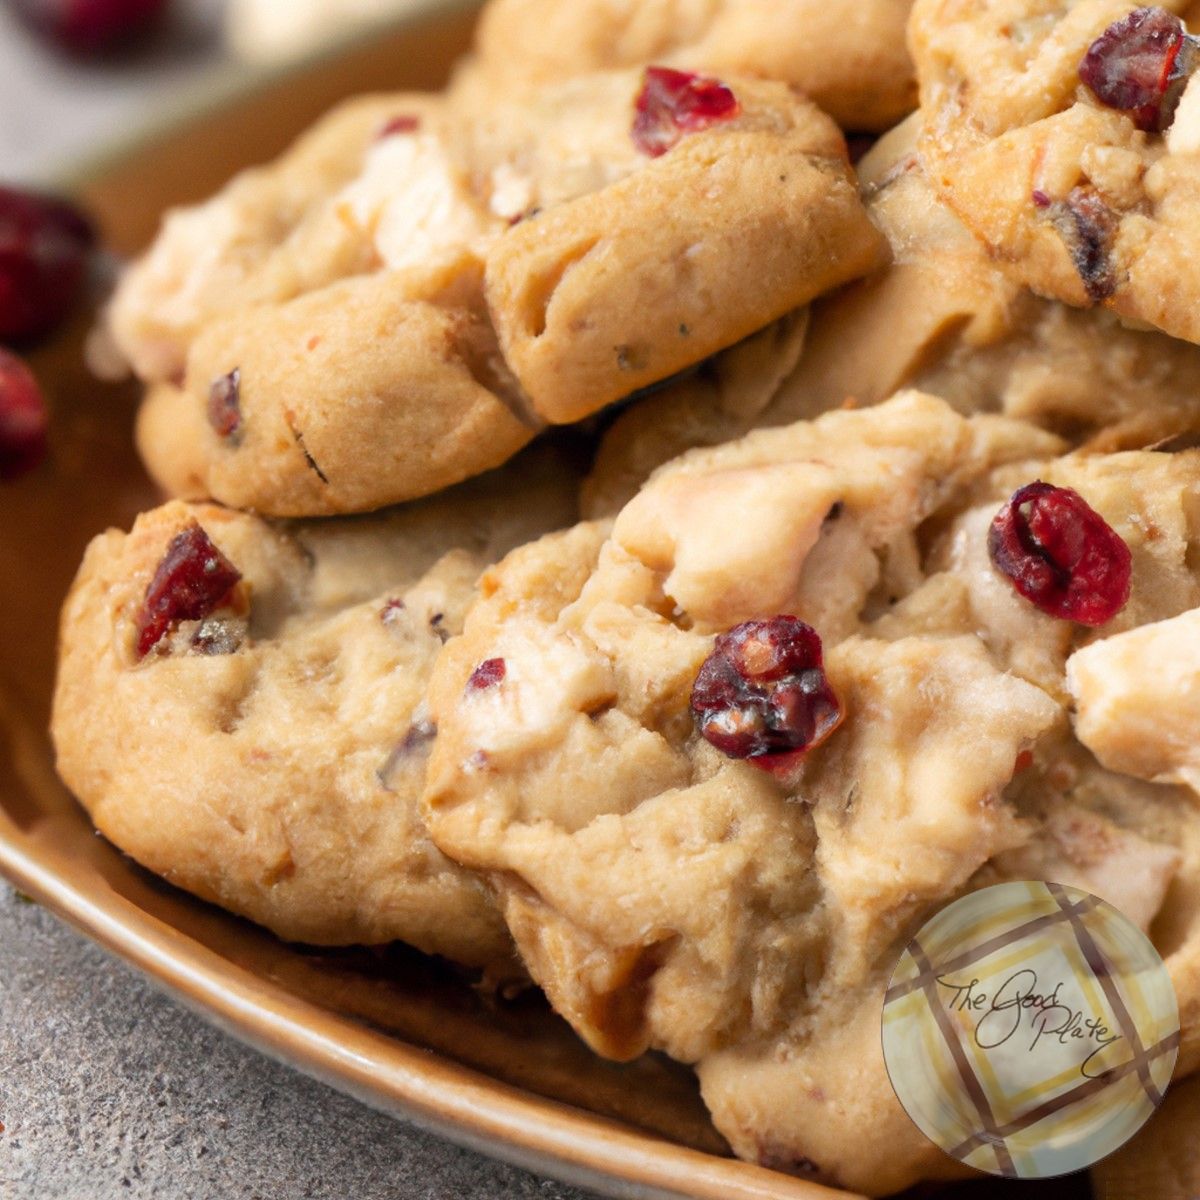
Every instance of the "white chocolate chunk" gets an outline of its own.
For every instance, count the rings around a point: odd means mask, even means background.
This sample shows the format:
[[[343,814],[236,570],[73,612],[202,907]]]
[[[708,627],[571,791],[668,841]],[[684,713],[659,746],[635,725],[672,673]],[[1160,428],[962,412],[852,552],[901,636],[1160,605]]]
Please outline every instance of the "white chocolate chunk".
[[[1191,78],[1181,98],[1172,124],[1166,134],[1168,149],[1171,154],[1191,153],[1200,150],[1200,72]]]
[[[1127,631],[1076,652],[1067,662],[1068,685],[1077,707],[1076,736],[1110,769],[1154,782],[1183,783],[1200,790],[1200,608],[1173,618]]]
[[[1008,876],[1020,879],[1043,879],[1082,889],[1109,902],[1145,931],[1161,909],[1168,889],[1183,859],[1175,847],[1146,839],[1085,808],[1070,805],[1051,814],[1040,833],[1027,845],[998,857],[995,864]]]
[[[426,266],[442,257],[457,258],[465,247],[474,247],[480,255],[499,226],[474,201],[466,182],[436,135],[418,132],[384,137],[369,152],[362,175],[344,189],[336,204],[351,220],[373,236],[380,258],[392,270]]]
[[[609,662],[574,635],[552,639],[543,626],[535,622],[516,620],[496,643],[496,656],[504,661],[504,677],[500,682],[479,690],[468,685],[462,699],[463,712],[470,724],[475,749],[489,756],[532,752],[555,741],[576,716],[593,712],[614,698],[616,687]]]
[[[668,476],[639,495],[623,512],[614,531],[614,539],[652,568],[668,570],[664,590],[695,620],[721,629],[754,617],[773,615],[784,609],[796,591],[806,557],[817,541],[822,525],[838,495],[838,478],[826,464],[811,462]]]

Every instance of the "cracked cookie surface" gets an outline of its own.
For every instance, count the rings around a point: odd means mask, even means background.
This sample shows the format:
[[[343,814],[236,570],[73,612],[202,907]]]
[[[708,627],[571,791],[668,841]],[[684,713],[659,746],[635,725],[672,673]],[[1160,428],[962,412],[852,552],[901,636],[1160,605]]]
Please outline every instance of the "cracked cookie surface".
[[[501,966],[511,959],[511,942],[482,884],[441,855],[427,837],[417,803],[435,730],[424,705],[427,679],[445,639],[457,632],[483,566],[515,545],[573,517],[575,477],[563,461],[541,450],[500,475],[485,477],[437,499],[365,518],[277,524],[210,505],[172,502],[141,516],[129,533],[109,531],[92,542],[64,608],[53,729],[60,773],[113,844],[178,886],[259,922],[288,940],[327,945],[403,941],[471,966]],[[151,637],[144,636],[151,599],[158,618]],[[203,586],[216,564],[223,573],[216,589]],[[186,553],[198,545],[200,559],[189,564]]]
[[[876,405],[904,386],[935,394],[965,415],[989,411],[1029,421],[1090,449],[1109,450],[1144,447],[1195,430],[1200,423],[1200,349],[1155,331],[1129,329],[1106,308],[1078,309],[1039,297],[1007,275],[930,185],[917,152],[919,113],[885,136],[857,165],[867,211],[889,240],[889,265],[813,303],[805,321],[798,315],[702,365],[701,370],[621,412],[603,438],[585,494],[587,515],[608,515],[621,507],[656,467],[693,446],[720,444],[755,428],[781,425],[847,405]]]
[[[1195,82],[1196,55],[1182,18],[1196,15],[1193,7],[1178,2],[1150,10],[1114,0],[918,0],[910,24],[910,42],[918,66],[925,125],[921,146],[933,183],[1008,273],[1040,293],[1081,307],[1104,305],[1131,322],[1149,325],[1190,342],[1200,341],[1200,286],[1187,266],[1197,255],[1197,182],[1200,178],[1200,83]],[[1154,25],[1154,40],[1146,42],[1146,21]]]
[[[997,416],[962,417],[938,400],[910,392],[866,412],[840,412],[686,455],[659,471],[613,521],[592,522],[521,549],[486,574],[461,636],[449,642],[435,670],[430,703],[440,725],[424,798],[433,839],[448,855],[488,876],[525,962],[557,1008],[599,1052],[624,1059],[653,1046],[697,1066],[716,1123],[743,1157],[880,1195],[939,1173],[947,1163],[906,1119],[888,1084],[877,1042],[883,989],[905,935],[935,908],[987,879],[1066,871],[1157,927],[1186,1013],[1185,1057],[1196,1058],[1200,810],[1180,779],[1192,762],[1166,728],[1134,773],[1111,738],[1112,712],[1137,701],[1127,671],[1109,670],[1105,696],[1087,695],[1087,659],[1178,619],[1200,602],[1200,582],[1192,568],[1199,530],[1200,454],[1065,455],[1057,437]],[[809,623],[824,643],[824,677],[841,707],[841,724],[791,764],[733,758],[696,725],[696,680],[727,632],[783,613]],[[987,531],[1006,500],[1033,478],[1080,493],[1129,549],[1134,587],[1118,615],[1094,632],[1038,610],[992,565]],[[727,729],[756,738],[757,704],[732,703]],[[856,1133],[863,1121],[887,1133],[869,1153]],[[771,660],[761,645],[753,656],[770,680]],[[1054,797],[1029,781],[1056,779]]]
[[[903,38],[910,0],[874,0],[821,4],[808,0],[584,0],[562,5],[555,0],[495,0],[484,9],[477,36],[478,61],[465,68],[469,87],[492,95],[496,90],[598,69],[662,61],[686,69],[781,79],[798,88],[849,131],[883,130],[915,107],[915,79]]]
[[[268,515],[299,516],[361,511],[430,493],[505,461],[543,425],[575,421],[698,362],[874,265],[885,248],[859,201],[841,134],[833,122],[783,84],[741,77],[716,80],[663,70],[593,73],[494,101],[483,112],[429,96],[376,97],[336,111],[277,163],[239,177],[208,204],[169,216],[159,239],[121,282],[108,321],[116,344],[152,388],[139,442],[151,473],[189,498],[209,497]]]

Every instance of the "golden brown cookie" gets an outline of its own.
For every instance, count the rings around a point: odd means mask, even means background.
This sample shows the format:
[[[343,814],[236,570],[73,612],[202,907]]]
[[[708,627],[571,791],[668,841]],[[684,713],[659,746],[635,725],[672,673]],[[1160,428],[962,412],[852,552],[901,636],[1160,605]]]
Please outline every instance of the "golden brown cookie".
[[[912,924],[986,878],[1066,871],[1164,934],[1163,943],[1195,1044],[1200,912],[1189,896],[1200,886],[1200,811],[1188,790],[1105,771],[1088,753],[1105,751],[1080,720],[1080,742],[1071,737],[1073,663],[1200,605],[1194,555],[1200,538],[1200,452],[1061,455],[1063,442],[1026,424],[992,416],[962,417],[934,398],[908,392],[871,410],[839,412],[686,455],[660,470],[618,516],[525,546],[487,574],[463,630],[439,659],[429,696],[439,728],[424,799],[434,840],[453,859],[489,875],[525,963],[559,1010],[600,1053],[627,1058],[653,1046],[695,1063],[716,1122],[740,1155],[878,1195],[945,1172],[947,1163],[903,1115],[881,1068],[879,1022],[884,986]],[[1056,575],[1028,547],[1023,523],[1047,521],[1063,534]],[[1078,761],[1100,781],[1083,786],[1066,773]],[[858,1119],[889,1134],[864,1146]],[[1059,561],[1062,546],[1088,547],[1088,556]]]
[[[575,476],[548,450],[431,501],[367,518],[283,525],[209,505],[168,504],[140,517],[130,534],[110,530],[93,541],[64,609],[53,727],[59,771],[110,841],[182,888],[251,918],[290,940],[322,944],[381,943],[397,939],[473,966],[500,965],[512,954],[510,940],[481,883],[445,859],[427,838],[417,803],[434,728],[424,703],[428,675],[445,639],[458,630],[483,565],[518,542],[573,517]]]
[[[740,354],[744,364],[752,346],[759,365],[753,375],[721,355],[696,375],[636,404],[619,416],[603,440],[585,495],[590,515],[617,511],[655,467],[692,446],[720,443],[756,427],[780,425],[847,405],[872,406],[903,387],[916,387],[941,397],[961,413],[996,412],[1024,419],[1093,448],[1107,450],[1150,445],[1200,425],[1200,352],[1192,345],[1154,331],[1129,329],[1105,308],[1079,310],[1035,295],[1009,277],[929,185],[915,149],[920,127],[918,113],[882,139],[858,164],[868,213],[888,238],[893,256],[888,266],[812,304],[803,349],[783,331],[756,336]]]
[[[885,130],[915,106],[915,80],[903,37],[910,0],[873,0],[822,4],[807,0],[641,0],[493,0],[483,11],[477,35],[477,60],[460,72],[459,86],[489,94],[538,80],[561,78],[593,70],[661,62],[687,69],[779,79],[796,86],[848,130]]]
[[[617,416],[600,441],[593,466],[583,490],[583,509],[588,517],[612,516],[627,503],[656,468],[689,449],[731,441],[759,423],[803,352],[810,315],[806,307],[701,364],[698,369],[641,399]]]
[[[828,118],[781,83],[650,70],[593,74],[500,100],[478,112],[432,98],[402,96],[355,110],[357,142],[343,135],[343,117],[331,118],[279,164],[238,180],[210,204],[169,220],[161,239],[123,283],[113,304],[112,330],[119,346],[152,383],[175,385],[181,395],[150,402],[190,414],[177,421],[146,416],[140,445],[152,473],[168,482],[186,473],[201,494],[268,515],[315,515],[364,510],[429,493],[505,461],[543,424],[574,421],[706,358],[877,263],[884,245],[859,202],[840,132]],[[330,151],[320,187],[305,166],[334,136],[357,145],[356,155]],[[368,114],[375,122],[374,141],[360,136]],[[289,182],[298,172],[307,183],[294,194]]]
[[[1180,18],[1186,3],[1143,9],[1119,0],[918,0],[911,19],[910,42],[917,62],[925,124],[922,148],[934,184],[1012,276],[1042,294],[1084,307],[1104,305],[1128,320],[1195,342],[1200,340],[1200,283],[1189,265],[1197,256],[1197,182],[1200,178],[1200,85],[1192,82],[1197,63],[1196,44]]]

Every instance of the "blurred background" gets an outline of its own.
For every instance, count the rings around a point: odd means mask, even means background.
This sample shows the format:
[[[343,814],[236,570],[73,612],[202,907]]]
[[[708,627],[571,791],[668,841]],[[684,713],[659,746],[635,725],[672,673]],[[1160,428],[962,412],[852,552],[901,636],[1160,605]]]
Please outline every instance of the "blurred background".
[[[241,76],[312,53],[406,11],[431,6],[427,0],[0,0],[0,179],[9,182],[44,182],[141,129],[195,103],[214,89],[235,84]]]

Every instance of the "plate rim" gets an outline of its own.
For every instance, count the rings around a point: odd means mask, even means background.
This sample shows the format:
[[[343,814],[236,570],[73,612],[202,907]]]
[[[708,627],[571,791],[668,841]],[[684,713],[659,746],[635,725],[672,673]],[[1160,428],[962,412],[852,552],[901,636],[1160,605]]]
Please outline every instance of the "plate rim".
[[[140,973],[200,1017],[263,1054],[387,1114],[405,1119],[456,1144],[572,1185],[627,1200],[865,1200],[860,1194],[835,1190],[735,1159],[716,1156],[511,1084],[301,998],[239,966],[116,893],[107,908],[58,873],[49,858],[25,843],[32,841],[0,809],[0,872],[10,884]],[[619,1157],[620,1174],[604,1168],[601,1161]],[[328,1037],[317,1026],[330,1025],[341,1037]],[[112,907],[126,910],[122,920]]]
[[[268,62],[250,62],[228,57],[197,78],[182,85],[168,100],[126,132],[111,135],[93,149],[85,149],[33,173],[33,182],[72,193],[178,130],[281,83],[294,76],[349,55],[381,35],[402,32],[440,18],[450,18],[481,9],[486,0],[415,0],[414,7],[399,15],[381,17],[358,24],[324,44],[297,57]]]

